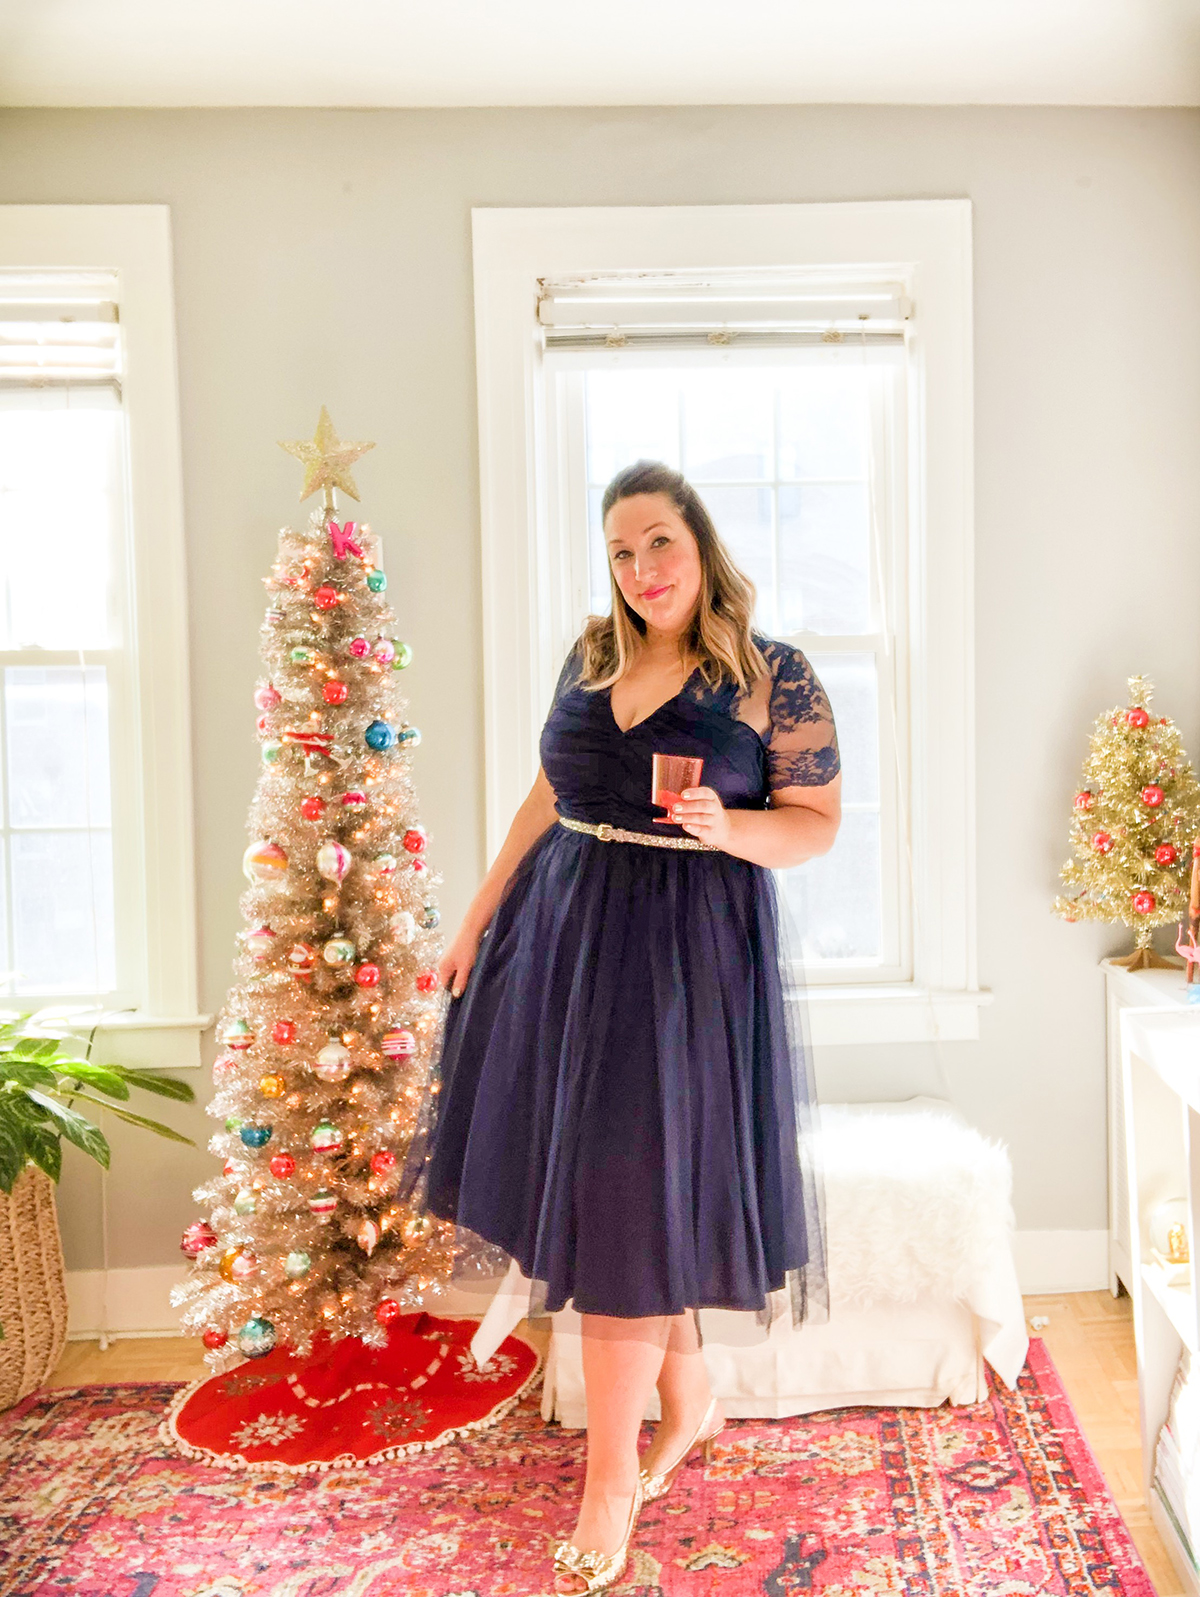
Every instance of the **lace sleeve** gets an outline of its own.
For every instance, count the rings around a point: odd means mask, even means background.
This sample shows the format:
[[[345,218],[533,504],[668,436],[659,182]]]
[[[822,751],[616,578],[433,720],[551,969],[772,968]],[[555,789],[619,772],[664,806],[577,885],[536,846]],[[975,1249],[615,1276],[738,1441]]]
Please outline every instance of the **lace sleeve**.
[[[840,772],[840,758],[833,713],[827,696],[803,651],[782,644],[768,656],[772,674],[769,708],[770,725],[766,740],[768,764],[768,786],[771,791],[791,786],[824,786]]]
[[[552,707],[558,703],[560,699],[576,685],[580,677],[582,666],[582,653],[577,640],[568,653],[555,687],[552,702]]]

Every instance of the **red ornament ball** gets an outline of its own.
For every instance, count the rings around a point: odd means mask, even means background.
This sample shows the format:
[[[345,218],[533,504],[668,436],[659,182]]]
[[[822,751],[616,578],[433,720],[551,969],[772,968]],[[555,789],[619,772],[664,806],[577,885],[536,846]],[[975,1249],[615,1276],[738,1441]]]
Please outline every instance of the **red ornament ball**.
[[[223,1347],[228,1339],[228,1334],[225,1330],[214,1327],[210,1327],[203,1332],[202,1339],[204,1346],[211,1350],[217,1350]]]
[[[399,1318],[403,1312],[400,1305],[395,1299],[385,1298],[380,1301],[375,1310],[375,1318],[380,1325],[387,1326]]]
[[[235,1162],[231,1159],[226,1159],[223,1165],[223,1174],[227,1176],[233,1175],[236,1169]]]
[[[313,595],[314,602],[321,610],[331,610],[338,604],[340,596],[339,591],[331,585],[323,585],[316,589]]]
[[[422,853],[427,847],[427,838],[424,828],[417,827],[407,830],[404,834],[402,839],[404,848],[409,852],[415,854]]]
[[[295,1022],[289,1019],[275,1021],[272,1027],[271,1036],[274,1043],[280,1046],[287,1046],[295,1040],[297,1033],[297,1028]]]
[[[1106,855],[1113,850],[1113,840],[1110,834],[1104,831],[1099,831],[1091,838],[1091,844],[1095,852]]]
[[[336,705],[344,703],[348,695],[348,689],[346,683],[336,679],[326,682],[322,690],[324,700],[331,705]]]
[[[313,821],[320,819],[326,807],[323,799],[316,795],[306,797],[301,801],[300,808],[301,813],[304,818]]]
[[[1093,805],[1094,801],[1094,797],[1090,791],[1084,790],[1076,794],[1074,800],[1074,808],[1078,811],[1088,811]]]
[[[183,1233],[180,1245],[181,1251],[189,1257],[195,1258],[217,1243],[218,1239],[217,1233],[207,1221],[199,1221],[188,1226]]]
[[[269,719],[266,715],[260,715],[256,722],[256,728],[260,734],[268,731]]]
[[[1159,845],[1155,851],[1155,862],[1161,866],[1168,866],[1174,863],[1178,857],[1178,852],[1174,846],[1168,843]]]
[[[375,987],[379,982],[381,973],[379,967],[372,963],[364,963],[357,968],[355,975],[355,979],[358,985],[365,987]]]
[[[1162,788],[1152,783],[1141,790],[1142,801],[1149,807],[1157,807],[1162,804],[1165,796]]]
[[[1148,712],[1142,706],[1136,706],[1129,709],[1126,715],[1127,724],[1134,728],[1144,728],[1149,722],[1150,718]]]
[[[377,1175],[385,1175],[395,1167],[396,1157],[393,1151],[389,1149],[380,1149],[372,1155],[370,1163],[372,1171]]]
[[[1156,900],[1154,894],[1148,891],[1143,890],[1134,894],[1132,900],[1134,909],[1140,914],[1150,914],[1156,908]]]
[[[286,1179],[294,1173],[296,1166],[295,1158],[289,1153],[281,1152],[274,1155],[269,1162],[269,1167],[272,1175],[279,1179]]]
[[[417,990],[423,993],[429,993],[437,990],[438,984],[438,978],[436,972],[432,970],[427,970],[417,975],[415,982]]]

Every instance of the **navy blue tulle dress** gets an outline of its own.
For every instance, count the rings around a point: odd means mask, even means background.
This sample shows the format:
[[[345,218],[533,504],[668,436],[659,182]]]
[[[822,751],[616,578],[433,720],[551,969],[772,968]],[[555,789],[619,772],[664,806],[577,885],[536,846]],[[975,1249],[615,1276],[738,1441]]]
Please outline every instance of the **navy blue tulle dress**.
[[[537,1286],[537,1308],[639,1318],[710,1307],[769,1314],[767,1295],[789,1287],[793,1321],[810,1314],[824,1274],[819,1195],[808,1135],[808,1063],[781,980],[780,931],[774,878],[768,870],[722,852],[694,852],[598,839],[554,824],[532,845],[514,872],[481,943],[463,995],[449,1007],[440,1060],[440,1090],[428,1147],[426,1207],[503,1251]],[[801,651],[756,635],[771,674],[743,694],[730,679],[711,687],[697,670],[674,698],[624,733],[613,718],[609,691],[583,688],[577,649],[565,664],[541,738],[540,756],[561,816],[657,835],[688,835],[658,822],[650,800],[652,752],[702,756],[702,784],[716,789],[727,808],[763,808],[774,789],[828,783],[840,768],[829,702]]]

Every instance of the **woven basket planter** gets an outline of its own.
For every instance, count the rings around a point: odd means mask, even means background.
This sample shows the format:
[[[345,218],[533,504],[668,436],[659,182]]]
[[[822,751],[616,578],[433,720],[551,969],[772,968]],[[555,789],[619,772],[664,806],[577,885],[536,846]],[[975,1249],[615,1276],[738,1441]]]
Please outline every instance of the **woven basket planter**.
[[[0,1324],[5,1332],[0,1344],[0,1410],[7,1409],[41,1385],[55,1367],[66,1342],[68,1312],[64,1264],[52,1180],[40,1170],[28,1164],[16,1183],[11,1197],[0,1190]]]

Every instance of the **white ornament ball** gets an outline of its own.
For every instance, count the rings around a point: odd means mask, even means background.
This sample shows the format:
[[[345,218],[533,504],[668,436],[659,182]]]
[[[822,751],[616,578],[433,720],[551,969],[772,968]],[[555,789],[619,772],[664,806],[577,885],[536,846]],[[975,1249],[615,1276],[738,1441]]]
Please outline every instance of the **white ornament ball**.
[[[398,942],[404,945],[411,944],[417,934],[417,922],[410,911],[400,911],[393,916],[391,923],[391,929]]]
[[[326,879],[339,883],[344,880],[351,867],[352,856],[349,850],[342,844],[329,839],[318,848],[316,856],[316,864],[319,874]]]
[[[349,1049],[339,1041],[332,1041],[319,1051],[315,1064],[315,1072],[323,1080],[334,1083],[342,1081],[349,1074],[351,1066],[351,1058]]]

